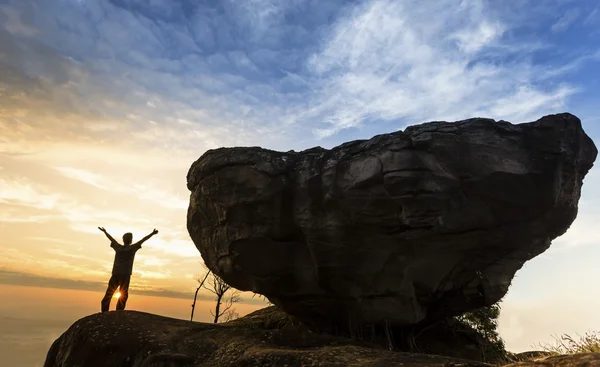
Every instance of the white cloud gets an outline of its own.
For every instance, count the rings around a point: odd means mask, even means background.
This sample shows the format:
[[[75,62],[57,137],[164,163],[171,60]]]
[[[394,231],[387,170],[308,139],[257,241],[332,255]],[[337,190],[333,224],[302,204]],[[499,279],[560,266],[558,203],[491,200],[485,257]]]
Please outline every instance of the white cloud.
[[[135,272],[140,274],[141,278],[150,279],[167,279],[171,277],[172,273],[170,272],[149,271],[149,270],[140,269],[140,267],[137,267]]]
[[[544,115],[544,111],[561,111],[565,109],[567,96],[574,94],[577,89],[567,86],[562,86],[550,92],[545,92],[531,86],[521,85],[512,94],[496,100],[490,104],[486,111],[482,110],[477,116],[494,116],[495,118],[513,120],[512,122],[519,122],[532,121]]]
[[[568,84],[548,86],[540,83],[559,74],[560,67],[533,65],[530,60],[531,51],[549,46],[534,38],[514,39],[511,31],[522,25],[523,19],[514,16],[529,13],[526,9],[499,10],[491,3],[481,0],[400,1],[372,0],[353,5],[325,4],[311,10],[316,18],[327,16],[336,20],[333,25],[308,31],[311,21],[290,25],[285,17],[288,12],[311,6],[291,1],[252,0],[232,3],[226,14],[218,14],[223,24],[202,18],[204,10],[200,4],[186,25],[175,22],[155,23],[146,11],[140,13],[111,2],[89,3],[85,12],[79,7],[69,7],[55,17],[74,19],[73,32],[55,29],[52,22],[42,22],[44,34],[55,35],[44,40],[51,48],[91,54],[85,62],[70,62],[74,68],[62,68],[52,63],[37,71],[65,73],[69,82],[52,91],[63,104],[80,111],[91,111],[96,120],[85,129],[92,139],[118,140],[131,139],[133,145],[188,153],[218,146],[260,145],[278,148],[297,143],[292,134],[313,130],[318,138],[330,136],[344,129],[379,121],[392,121],[403,125],[435,119],[447,120],[482,115],[513,120],[532,119],[562,107],[578,89]],[[171,17],[179,6],[154,3],[146,10],[158,17]],[[11,59],[37,59],[23,50]],[[306,42],[290,52],[287,40],[298,45],[298,39]],[[504,111],[499,101],[507,101],[512,104]],[[295,63],[288,72],[283,60]],[[547,10],[532,10],[531,18]],[[287,76],[274,78],[268,74],[276,72]],[[534,97],[535,103],[523,100],[518,99]],[[220,53],[214,47],[217,43],[223,49]],[[268,58],[272,65],[260,64]],[[334,13],[329,8],[342,8]]]
[[[538,74],[541,79],[549,79],[560,76],[576,71],[580,68],[587,62],[592,61],[592,62],[600,60],[600,49],[596,50],[589,50],[592,52],[577,57],[570,61],[560,66],[544,70],[540,70]]]
[[[140,238],[149,232],[155,227],[159,228],[160,234],[144,245],[153,250],[156,258],[166,255],[171,258],[196,258],[200,261],[199,253],[185,230],[185,211],[179,217],[180,221],[176,227],[169,221],[171,217],[163,214],[159,216],[130,214],[112,210],[107,210],[85,203],[81,203],[63,194],[52,193],[48,187],[33,183],[23,177],[16,180],[0,179],[0,204],[29,207],[48,211],[48,215],[30,215],[17,217],[13,215],[0,216],[0,222],[4,218],[6,223],[23,222],[42,222],[62,220],[67,222],[69,227],[73,230],[81,233],[99,235],[98,226],[104,226],[116,239],[121,233],[130,232],[135,234],[136,238]],[[187,206],[187,202],[151,188],[141,191],[140,186],[122,192],[129,195],[140,193],[142,199],[146,195],[162,205],[176,209],[180,214]],[[51,241],[47,237],[36,240]],[[170,202],[166,204],[161,202],[161,198]],[[156,195],[162,193],[163,197]],[[83,177],[88,177],[87,172]]]
[[[103,190],[135,196],[144,201],[150,201],[163,207],[171,209],[186,209],[188,205],[188,201],[186,197],[180,196],[167,191],[162,190],[148,184],[135,182],[133,177],[129,182],[125,181],[120,181],[120,179],[112,175],[102,175],[88,170],[69,167],[54,167],[57,171],[66,177],[82,182]]]
[[[105,278],[107,273],[109,273],[111,264],[107,263],[101,264],[100,262],[88,257],[82,257],[75,261],[68,261],[71,257],[65,257],[64,254],[52,253],[49,257],[47,251],[42,252],[47,255],[41,262],[39,253],[34,254],[30,252],[26,252],[21,249],[9,248],[4,248],[0,255],[0,263],[9,268],[27,271],[33,273],[49,275],[64,274],[77,274],[83,278],[90,277]],[[89,265],[94,263],[94,267]]]
[[[58,202],[63,198],[59,195],[54,193],[41,192],[36,185],[21,177],[14,180],[8,180],[0,177],[0,204],[15,204],[38,208],[39,209],[54,209],[58,207]]]
[[[2,207],[2,213],[0,213],[0,223],[11,223],[15,224],[20,223],[41,223],[46,222],[57,219],[57,216],[47,215],[39,215],[23,214],[19,214],[11,213],[6,207]]]
[[[44,218],[51,218],[55,220],[59,218],[68,221],[72,229],[78,231],[86,233],[96,233],[98,225],[110,226],[112,223],[120,226],[128,223],[132,226],[150,226],[150,220],[144,217],[129,215],[114,211],[103,211],[96,207],[86,204],[82,204],[62,194],[57,193],[45,186],[34,183],[24,177],[16,179],[0,179],[0,204],[19,206],[23,206],[39,210],[44,210],[51,215]]]
[[[337,22],[330,37],[326,39],[322,49],[312,57],[308,66],[317,74],[317,96],[302,118],[324,122],[314,130],[318,137],[329,136],[342,129],[369,123],[374,120],[402,121],[406,124],[438,119],[446,120],[482,116],[507,119],[517,122],[538,118],[542,114],[562,109],[568,99],[577,89],[567,84],[549,88],[540,86],[537,74],[544,67],[535,65],[526,59],[502,63],[488,57],[498,55],[496,49],[504,50],[504,56],[512,51],[523,52],[519,47],[506,48],[501,35],[512,26],[486,7],[486,2],[474,0],[458,2],[453,0],[396,2],[381,0],[374,0],[356,7],[351,14]],[[435,23],[430,20],[435,13]]]
[[[26,237],[26,239],[30,240],[48,242],[63,244],[68,245],[77,245],[78,243],[74,241],[67,240],[59,238],[43,237],[34,236]]]
[[[141,254],[136,255],[136,264],[141,265],[147,267],[157,267],[159,268],[167,266],[171,263],[166,259],[155,256],[149,255],[143,253],[139,253]]]
[[[241,11],[245,14],[239,18],[243,21],[249,22],[251,29],[259,35],[261,35],[279,21],[284,9],[283,8],[285,1],[259,0],[249,0],[241,2]]]
[[[85,170],[69,167],[54,167],[57,171],[66,177],[86,183],[100,189],[107,190],[107,187],[101,183],[104,180],[103,177],[95,173]]]
[[[464,29],[452,35],[451,38],[455,38],[458,42],[460,49],[467,53],[473,53],[477,52],[501,36],[504,30],[504,26],[500,23],[495,23],[481,22],[473,29]]]
[[[197,259],[199,265],[201,260],[199,251],[186,233],[184,236],[177,236],[177,231],[171,231],[171,233],[165,236],[161,236],[154,238],[152,243],[148,245],[169,255],[179,257]]]

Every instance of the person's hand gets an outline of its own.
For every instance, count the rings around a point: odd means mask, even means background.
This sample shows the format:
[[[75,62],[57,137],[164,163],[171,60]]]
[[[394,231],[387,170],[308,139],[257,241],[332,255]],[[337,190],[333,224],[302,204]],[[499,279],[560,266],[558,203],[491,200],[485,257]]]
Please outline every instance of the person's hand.
[[[104,227],[98,227],[99,230],[105,233],[106,233],[106,231]]]
[[[152,232],[152,235],[156,235],[158,232],[155,228]]]

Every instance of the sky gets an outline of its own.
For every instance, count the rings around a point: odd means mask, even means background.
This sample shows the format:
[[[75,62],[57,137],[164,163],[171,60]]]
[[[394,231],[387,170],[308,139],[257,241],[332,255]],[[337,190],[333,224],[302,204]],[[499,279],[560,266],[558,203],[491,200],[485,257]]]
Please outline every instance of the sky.
[[[0,0],[0,284],[102,291],[110,274],[113,253],[98,226],[104,226],[115,238],[130,230],[136,240],[156,229],[160,231],[137,253],[131,292],[150,296],[188,298],[196,286],[195,275],[202,271],[200,256],[184,226],[189,195],[185,180],[188,167],[208,149],[229,146],[257,146],[286,151],[321,146],[326,148],[432,120],[452,121],[473,117],[503,119],[516,123],[532,121],[551,113],[570,112],[581,118],[585,131],[598,143],[600,139],[600,4],[594,0],[495,1],[487,0],[377,0],[355,1],[327,0],[219,0]],[[551,249],[524,265],[502,305],[500,330],[510,350],[525,350],[555,334],[600,330],[600,316],[591,311],[600,307],[600,293],[594,280],[600,278],[600,268],[594,265],[600,256],[600,170],[595,166],[585,180],[578,218],[568,232],[555,241]],[[257,300],[245,296],[248,305]]]
[[[98,299],[102,297],[102,292],[80,290],[58,289],[0,284],[0,297],[3,301],[0,305],[0,325],[2,326],[0,336],[0,354],[4,366],[17,367],[42,367],[48,350],[53,342],[76,320],[93,313],[97,308]],[[175,318],[190,320],[190,299],[172,298],[142,295],[137,294],[129,299],[128,306],[134,309]],[[214,305],[213,300],[199,300],[196,305],[194,316],[194,321],[207,321],[212,318],[210,312]],[[264,306],[253,304],[237,304],[237,311],[242,315],[256,310]]]

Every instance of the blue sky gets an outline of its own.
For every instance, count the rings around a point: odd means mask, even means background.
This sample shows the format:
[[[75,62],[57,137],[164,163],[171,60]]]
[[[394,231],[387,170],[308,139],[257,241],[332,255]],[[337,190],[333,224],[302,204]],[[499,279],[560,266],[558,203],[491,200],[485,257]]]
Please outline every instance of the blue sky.
[[[524,123],[548,114],[568,111],[580,117],[587,132],[596,142],[600,141],[600,4],[591,0],[498,1],[472,0],[334,1],[267,0],[225,1],[135,0],[0,0],[0,195],[2,242],[9,243],[0,263],[7,271],[26,271],[24,264],[41,276],[63,272],[86,272],[86,280],[101,282],[111,254],[102,249],[92,255],[81,245],[102,221],[107,228],[149,231],[156,225],[163,225],[162,238],[136,266],[155,284],[184,291],[191,280],[173,269],[174,263],[191,273],[198,264],[184,227],[186,202],[185,174],[190,164],[208,149],[222,146],[257,145],[280,150],[303,149],[318,145],[327,147],[431,120],[455,120],[478,116]],[[595,167],[586,180],[580,215],[570,231],[545,254],[529,263],[519,274],[505,304],[504,333],[516,349],[557,332],[583,332],[585,327],[600,329],[600,318],[581,310],[558,329],[551,329],[541,310],[564,310],[565,292],[572,292],[573,310],[590,296],[586,279],[599,277],[598,270],[589,270],[589,259],[600,257],[598,229],[600,175]],[[545,280],[562,273],[552,284],[560,284],[562,295]],[[600,305],[598,292],[587,305]],[[36,230],[26,240],[16,234]],[[86,264],[74,268],[73,256]]]
[[[16,84],[32,79],[40,82],[38,93],[51,93],[61,102],[89,113],[130,120],[133,129],[151,120],[161,125],[177,122],[185,133],[187,121],[205,129],[221,127],[210,133],[216,145],[244,143],[282,132],[288,146],[290,141],[302,148],[325,136],[324,146],[432,119],[452,120],[477,115],[525,121],[551,111],[561,111],[569,108],[588,120],[595,119],[593,104],[600,77],[594,71],[600,58],[598,47],[600,15],[595,1],[544,1],[532,8],[527,1],[511,1],[499,6],[486,1],[375,1],[359,2],[337,1],[92,1],[88,0],[20,1],[3,1],[4,38],[10,38],[8,65],[17,70]]]

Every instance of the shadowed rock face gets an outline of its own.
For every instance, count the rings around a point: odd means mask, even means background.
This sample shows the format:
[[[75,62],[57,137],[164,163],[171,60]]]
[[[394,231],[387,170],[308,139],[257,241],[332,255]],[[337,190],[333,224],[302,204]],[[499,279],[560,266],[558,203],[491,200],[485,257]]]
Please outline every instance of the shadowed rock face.
[[[369,140],[349,142],[330,150],[315,148],[300,152],[278,152],[257,148],[227,148],[208,151],[191,166],[187,179],[191,194],[187,223],[189,233],[209,268],[234,287],[263,294],[285,311],[306,321],[343,326],[388,322],[403,326],[432,321],[495,303],[504,296],[515,273],[528,260],[544,252],[554,238],[564,233],[576,217],[582,181],[596,158],[597,151],[592,141],[583,131],[579,119],[569,113],[544,117],[535,122],[515,125],[508,122],[477,118],[453,123],[435,122],[409,127],[405,131],[377,136]]]

